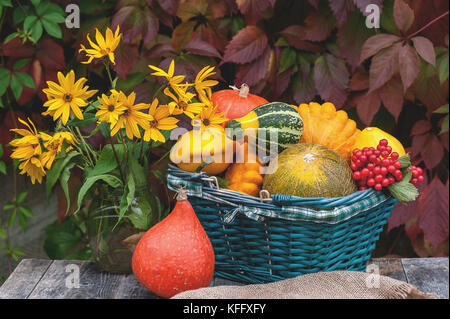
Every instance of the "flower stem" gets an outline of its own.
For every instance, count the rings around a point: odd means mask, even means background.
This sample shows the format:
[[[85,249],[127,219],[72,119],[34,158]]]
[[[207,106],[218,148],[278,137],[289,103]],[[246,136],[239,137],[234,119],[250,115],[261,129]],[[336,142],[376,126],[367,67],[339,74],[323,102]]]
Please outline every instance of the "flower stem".
[[[107,62],[104,62],[105,68],[107,72],[108,76],[112,89],[115,89],[115,84],[112,78],[109,65]]]
[[[123,183],[125,186],[125,179],[122,171],[121,164],[118,157],[113,141],[111,139],[111,145],[115,159],[118,165],[119,172]]]

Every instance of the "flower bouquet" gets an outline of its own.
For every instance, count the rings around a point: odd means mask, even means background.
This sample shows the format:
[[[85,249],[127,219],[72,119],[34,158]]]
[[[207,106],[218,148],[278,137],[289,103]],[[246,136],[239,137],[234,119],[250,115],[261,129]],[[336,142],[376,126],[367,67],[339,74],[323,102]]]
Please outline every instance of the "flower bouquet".
[[[43,106],[47,109],[41,114],[51,116],[55,124],[54,131],[39,131],[30,119],[17,119],[23,126],[12,130],[18,136],[9,143],[14,148],[11,157],[17,162],[20,173],[28,175],[33,184],[45,181],[48,194],[58,182],[65,193],[67,213],[71,205],[68,181],[77,169],[82,172],[82,184],[76,196],[76,207],[74,213],[80,226],[87,234],[92,257],[103,270],[114,272],[129,272],[133,245],[140,234],[162,219],[167,211],[161,200],[151,189],[149,182],[150,167],[169,155],[155,155],[153,151],[169,143],[171,132],[183,123],[188,126],[196,119],[208,126],[218,126],[226,120],[210,105],[211,88],[217,81],[206,79],[214,73],[212,67],[206,67],[201,70],[193,83],[188,83],[182,75],[174,75],[174,61],[170,65],[168,72],[151,65],[152,75],[164,78],[167,83],[158,90],[166,102],[161,104],[156,96],[150,101],[137,103],[136,92],[126,93],[116,88],[117,78],[113,78],[109,64],[115,64],[114,52],[122,36],[118,27],[114,32],[108,28],[104,37],[97,29],[94,42],[87,36],[90,47],[81,46],[80,52],[84,52],[88,58],[87,63],[97,60],[101,61],[110,81],[109,92],[101,92],[87,85],[88,79],[84,77],[78,78],[73,70],[65,74],[58,72],[58,82],[48,81],[44,91],[48,99]],[[106,141],[97,148],[90,142],[90,138],[100,133]],[[164,171],[152,171],[153,175],[165,182]],[[94,129],[86,132],[86,128],[93,125]]]

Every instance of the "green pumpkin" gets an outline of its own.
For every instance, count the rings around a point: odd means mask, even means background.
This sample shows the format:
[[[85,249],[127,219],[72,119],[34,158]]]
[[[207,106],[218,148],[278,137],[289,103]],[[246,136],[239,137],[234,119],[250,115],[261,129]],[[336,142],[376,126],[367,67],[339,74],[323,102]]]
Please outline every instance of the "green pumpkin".
[[[263,188],[273,194],[281,194],[292,195],[300,197],[328,197],[326,198],[346,196],[356,191],[357,188],[352,178],[352,172],[346,161],[336,152],[324,146],[312,143],[301,143],[290,147],[282,152],[278,156],[278,163],[271,163],[279,166],[277,170],[270,174],[265,175]]]

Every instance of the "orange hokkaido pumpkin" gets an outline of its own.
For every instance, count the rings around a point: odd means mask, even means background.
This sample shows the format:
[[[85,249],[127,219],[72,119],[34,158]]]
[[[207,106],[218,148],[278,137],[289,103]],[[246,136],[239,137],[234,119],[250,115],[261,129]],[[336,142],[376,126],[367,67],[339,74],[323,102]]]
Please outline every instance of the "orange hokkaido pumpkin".
[[[357,129],[355,121],[349,119],[347,113],[343,110],[336,111],[335,107],[332,103],[328,102],[321,105],[315,102],[307,104],[299,104],[298,111],[303,119],[304,127],[300,143],[313,143],[325,146],[335,151],[347,161],[350,161],[351,155],[355,142],[361,131]]]
[[[218,106],[218,112],[224,112],[224,117],[230,120],[239,118],[244,116],[254,109],[256,107],[268,103],[267,100],[257,95],[249,93],[249,86],[243,83],[240,89],[233,87],[230,89],[222,90],[214,92],[211,97],[212,104]],[[225,126],[226,122],[222,124]]]

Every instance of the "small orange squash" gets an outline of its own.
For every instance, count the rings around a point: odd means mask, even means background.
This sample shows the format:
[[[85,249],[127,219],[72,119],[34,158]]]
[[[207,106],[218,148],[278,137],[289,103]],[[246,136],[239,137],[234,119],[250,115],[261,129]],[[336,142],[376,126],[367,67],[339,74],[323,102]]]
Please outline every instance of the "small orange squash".
[[[300,143],[313,143],[325,146],[335,151],[347,161],[350,161],[351,155],[355,142],[361,131],[357,129],[355,121],[349,119],[347,113],[343,110],[336,111],[335,107],[332,103],[328,102],[321,105],[315,102],[307,104],[299,104],[298,111],[303,120],[304,128]]]
[[[230,166],[226,172],[225,178],[229,183],[226,189],[228,189],[243,193],[253,196],[258,197],[263,183],[263,177],[260,172],[261,165],[256,159],[256,162],[250,162],[248,159],[248,145],[246,142],[243,147],[244,151],[244,163],[235,163]]]

